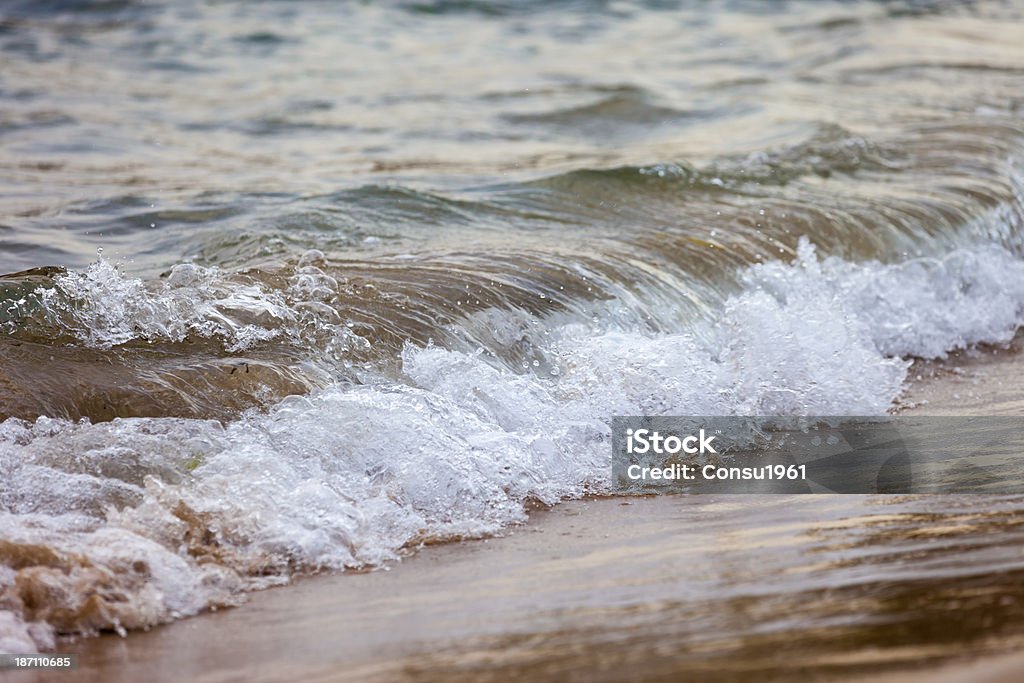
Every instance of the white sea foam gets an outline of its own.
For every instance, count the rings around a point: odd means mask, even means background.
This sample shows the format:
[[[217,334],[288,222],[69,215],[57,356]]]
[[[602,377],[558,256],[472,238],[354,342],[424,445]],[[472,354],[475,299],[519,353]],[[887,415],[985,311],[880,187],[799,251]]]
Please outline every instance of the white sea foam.
[[[948,351],[983,342],[1002,343],[1009,341],[1022,321],[1024,310],[1024,262],[1002,247],[993,245],[960,249],[941,257],[912,259],[898,264],[853,264],[833,257],[818,261],[811,246],[803,240],[796,265],[773,262],[751,268],[742,277],[745,288],[765,291],[779,302],[801,301],[816,292],[820,304],[840,311],[864,330],[877,350],[884,354],[930,358],[944,357]],[[807,324],[825,332],[815,320]]]
[[[71,272],[57,277],[52,288],[37,290],[44,305],[45,319],[40,321],[90,347],[104,349],[135,340],[159,340],[182,341],[190,337],[218,339],[228,351],[242,351],[262,342],[310,344],[331,340],[324,353],[344,353],[352,343],[363,345],[365,341],[353,334],[342,324],[336,311],[322,302],[337,294],[338,282],[314,264],[307,253],[282,289],[273,289],[251,278],[227,275],[218,269],[182,263],[173,267],[166,278],[150,283],[121,274],[108,260],[100,259],[82,272]]]
[[[209,605],[229,604],[239,592],[280,581],[296,571],[380,564],[427,540],[484,535],[525,519],[524,504],[532,498],[547,503],[607,488],[610,457],[608,419],[615,414],[877,414],[885,411],[901,389],[910,356],[937,357],[956,347],[984,341],[1005,342],[1024,321],[1024,263],[1000,247],[979,247],[893,265],[820,260],[805,242],[795,262],[755,265],[739,275],[743,286],[708,328],[654,336],[620,328],[595,335],[585,324],[549,328],[538,348],[546,362],[539,372],[514,372],[480,354],[407,346],[402,355],[405,381],[323,389],[305,397],[290,397],[265,413],[253,412],[232,423],[166,418],[121,419],[97,425],[41,418],[31,424],[12,419],[0,425],[0,524],[6,566],[0,566],[0,650],[52,646],[54,631],[139,627],[191,614]],[[130,316],[116,311],[97,321],[109,341],[116,338]],[[26,556],[33,545],[50,553],[24,567],[12,558]],[[142,312],[166,326],[169,309]],[[89,595],[98,595],[99,605],[83,605]]]

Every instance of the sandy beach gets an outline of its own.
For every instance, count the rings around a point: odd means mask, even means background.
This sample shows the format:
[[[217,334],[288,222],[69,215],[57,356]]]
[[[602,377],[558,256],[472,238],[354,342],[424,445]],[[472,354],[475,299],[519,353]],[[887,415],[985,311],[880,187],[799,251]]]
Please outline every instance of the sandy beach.
[[[1003,517],[983,499],[946,501],[942,497],[808,496],[669,496],[579,500],[532,512],[530,522],[498,538],[428,547],[382,570],[302,578],[292,585],[253,594],[245,605],[121,637],[110,634],[61,644],[60,651],[80,653],[80,668],[71,674],[15,674],[9,680],[138,681],[475,681],[760,680],[1009,681],[1024,675],[1024,659],[1005,655],[1024,645],[1024,572],[1015,567],[1017,517]],[[1015,413],[1024,398],[1024,357],[1015,349],[983,350],[915,368],[903,409],[939,414]]]

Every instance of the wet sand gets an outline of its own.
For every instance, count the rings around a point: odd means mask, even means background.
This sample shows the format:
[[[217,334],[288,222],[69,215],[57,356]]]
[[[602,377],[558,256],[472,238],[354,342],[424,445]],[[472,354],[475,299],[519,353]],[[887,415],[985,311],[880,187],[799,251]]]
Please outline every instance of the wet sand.
[[[759,681],[763,680],[1004,681],[1024,679],[1024,659],[1012,654],[1024,643],[1024,527],[1019,502],[1002,511],[986,498],[847,496],[707,496],[579,500],[534,513],[529,524],[500,538],[429,547],[384,570],[300,579],[294,585],[255,594],[242,607],[200,616],[123,638],[113,635],[62,644],[60,651],[80,653],[80,668],[74,672],[11,675],[11,681],[337,681],[672,680]],[[964,354],[945,363],[915,367],[903,409],[938,414],[1012,414],[1024,411],[1024,362],[1019,339],[1014,349]]]
[[[923,415],[1024,415],[1024,333],[1019,333],[1008,347],[983,347],[979,349],[954,353],[944,361],[918,361],[910,370],[909,375],[911,380],[899,403],[901,413],[910,411]]]

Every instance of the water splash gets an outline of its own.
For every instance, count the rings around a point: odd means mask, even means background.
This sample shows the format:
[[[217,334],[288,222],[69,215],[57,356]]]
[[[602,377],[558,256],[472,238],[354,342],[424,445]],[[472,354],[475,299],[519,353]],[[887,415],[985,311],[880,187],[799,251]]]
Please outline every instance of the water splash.
[[[402,354],[402,380],[359,386],[333,385],[228,423],[182,419],[122,419],[96,424],[40,418],[33,423],[11,419],[0,426],[4,542],[0,550],[4,642],[48,648],[55,634],[138,627],[187,615],[211,605],[231,604],[240,592],[287,580],[293,572],[380,564],[427,541],[482,536],[523,520],[528,501],[548,503],[606,489],[609,457],[608,417],[617,414],[878,414],[899,394],[908,363],[899,356],[939,357],[952,348],[984,341],[1004,341],[1024,320],[1024,263],[1002,247],[987,246],[893,264],[854,264],[835,258],[819,259],[805,240],[795,262],[751,266],[739,275],[745,289],[729,299],[706,329],[670,334],[564,324],[536,341],[541,355],[537,368],[516,372],[486,353],[407,345]],[[164,330],[169,306],[133,310]],[[119,338],[121,317],[108,314],[99,321],[107,340]],[[138,296],[135,284],[117,284]]]

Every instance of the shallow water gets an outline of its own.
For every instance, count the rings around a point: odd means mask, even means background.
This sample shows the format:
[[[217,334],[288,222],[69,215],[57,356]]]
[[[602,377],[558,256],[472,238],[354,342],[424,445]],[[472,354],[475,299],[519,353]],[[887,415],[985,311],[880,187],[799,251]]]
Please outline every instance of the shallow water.
[[[525,518],[524,506],[607,489],[609,417],[616,414],[868,414],[885,412],[902,390],[910,357],[935,358],[976,343],[1007,343],[1024,320],[1023,7],[1016,2],[425,3],[55,2],[15,2],[0,10],[0,169],[0,273],[56,266],[0,279],[0,541],[0,649],[48,647],[55,634],[141,627],[197,612],[299,572],[381,563],[423,542],[485,534]]]
[[[217,681],[231,676],[249,681],[310,680],[353,681],[708,681],[879,680],[879,669],[912,671],[903,681],[977,680],[936,671],[945,661],[1020,649],[1021,633],[1021,499],[974,496],[666,496],[574,500],[533,516],[529,525],[498,539],[433,547],[389,570],[317,577],[256,595],[245,606],[124,638],[109,636],[64,645],[79,655],[78,681]],[[26,672],[11,683],[42,680]]]

